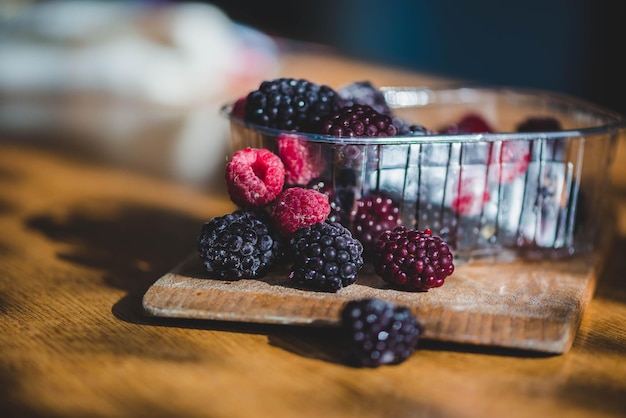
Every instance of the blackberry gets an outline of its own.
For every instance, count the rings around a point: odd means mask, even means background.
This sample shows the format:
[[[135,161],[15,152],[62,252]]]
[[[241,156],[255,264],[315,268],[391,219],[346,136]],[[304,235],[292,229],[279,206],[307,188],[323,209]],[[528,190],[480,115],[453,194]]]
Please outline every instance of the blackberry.
[[[290,240],[290,248],[293,259],[293,264],[289,279],[299,285],[309,288],[330,292],[335,292],[355,282],[359,270],[363,264],[362,252],[363,248],[359,241],[353,238],[349,230],[338,223],[321,222],[298,230]]]
[[[325,85],[319,85],[303,79],[285,78],[280,78],[262,82],[259,89],[253,91],[248,94],[245,106],[245,120],[258,125],[283,130],[314,133],[320,133],[320,124],[339,109],[337,93],[331,88]]]
[[[519,132],[525,132],[558,131],[562,129],[561,123],[556,118],[552,117],[538,117],[530,117],[526,119],[517,125],[516,130]]]
[[[348,302],[341,311],[341,324],[344,334],[347,339],[348,360],[357,366],[374,367],[389,364],[397,364],[403,362],[414,352],[423,330],[422,326],[408,308],[396,306],[389,302],[377,299],[362,299]]]
[[[214,278],[229,280],[236,280],[244,278],[258,278],[264,276],[282,256],[283,242],[276,231],[272,229],[269,215],[263,211],[254,211],[238,210],[230,214],[215,218],[203,224],[198,241],[198,253],[206,268]]]
[[[322,125],[322,133],[339,137],[374,137],[393,136],[397,135],[398,130],[389,116],[379,113],[370,106],[355,104],[351,106],[343,107],[337,112],[331,115]]]
[[[391,198],[374,194],[357,200],[355,209],[352,212],[352,233],[363,245],[366,258],[370,258],[377,240],[382,233],[388,230],[392,230],[400,224],[399,212],[399,208]]]
[[[376,244],[373,261],[375,270],[386,282],[390,283],[403,290],[425,290],[443,285],[445,278],[454,272],[453,256],[448,245],[439,236],[433,236],[430,229],[420,231],[401,226],[383,233]]]

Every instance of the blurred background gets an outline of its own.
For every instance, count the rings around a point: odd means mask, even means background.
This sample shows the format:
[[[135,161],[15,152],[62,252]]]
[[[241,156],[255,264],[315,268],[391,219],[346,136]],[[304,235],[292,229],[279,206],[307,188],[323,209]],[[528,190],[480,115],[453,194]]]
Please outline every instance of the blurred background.
[[[626,0],[526,0],[522,2],[479,0],[319,0],[307,2],[280,0],[222,0],[183,2],[159,0],[124,1],[58,0],[0,0],[0,134],[4,140],[28,141],[38,146],[73,150],[82,158],[107,161],[202,185],[220,188],[226,143],[227,123],[219,114],[220,105],[257,87],[260,80],[273,78],[280,74],[281,56],[294,51],[323,51],[376,64],[472,82],[544,89],[574,95],[626,115]]]
[[[626,0],[526,0],[517,2],[496,0],[317,0],[313,2],[297,2],[286,0],[217,0],[213,2],[236,20],[247,23],[271,34],[332,46],[347,55],[371,61],[483,83],[540,88],[572,94],[626,114]]]

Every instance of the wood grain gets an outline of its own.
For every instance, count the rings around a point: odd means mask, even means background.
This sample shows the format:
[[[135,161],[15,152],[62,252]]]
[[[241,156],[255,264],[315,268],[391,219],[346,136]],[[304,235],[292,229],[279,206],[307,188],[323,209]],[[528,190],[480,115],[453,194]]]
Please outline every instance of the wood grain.
[[[570,349],[581,320],[595,287],[597,257],[589,255],[561,261],[481,263],[476,262],[459,265],[454,273],[442,287],[423,292],[409,292],[392,289],[377,276],[369,264],[361,271],[356,284],[344,288],[337,293],[315,292],[294,287],[287,278],[287,271],[272,272],[262,279],[254,280],[225,281],[210,279],[195,254],[187,258],[178,268],[159,279],[144,295],[143,306],[147,313],[153,316],[297,325],[339,326],[341,309],[348,300],[372,297],[387,300],[410,308],[425,327],[424,338],[452,342],[523,349],[563,354]]]
[[[424,340],[410,358],[400,365],[369,370],[349,367],[344,361],[332,328],[145,316],[141,299],[150,286],[192,252],[202,221],[234,209],[225,197],[159,176],[147,175],[144,168],[113,162],[104,156],[84,155],[54,140],[55,129],[42,143],[0,135],[0,416],[26,418],[140,417],[223,418],[364,418],[397,417],[462,418],[505,417],[622,418],[626,406],[626,187],[612,189],[618,212],[615,239],[605,253],[606,260],[570,351],[562,355]],[[288,58],[283,73],[332,80],[366,77],[389,84],[421,84],[429,79],[337,58],[306,54]],[[152,159],[152,164],[168,165],[168,161],[154,161],[176,142],[176,136],[155,130],[150,152],[139,146],[136,158]],[[502,324],[502,332],[514,333],[516,319]],[[616,167],[626,167],[626,153],[617,154]],[[88,148],[92,138],[76,134]],[[209,131],[207,141],[219,140]]]

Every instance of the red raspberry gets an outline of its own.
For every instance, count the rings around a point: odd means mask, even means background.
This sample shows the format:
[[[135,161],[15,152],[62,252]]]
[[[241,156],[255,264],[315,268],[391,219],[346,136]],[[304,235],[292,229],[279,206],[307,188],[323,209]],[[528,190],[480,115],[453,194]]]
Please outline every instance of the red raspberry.
[[[259,208],[273,201],[281,191],[284,185],[285,171],[283,163],[278,156],[266,149],[246,148],[235,153],[226,166],[225,178],[228,192],[233,202],[244,208]]]
[[[490,195],[485,186],[485,180],[482,174],[473,174],[469,171],[462,169],[456,194],[451,203],[451,208],[460,215],[465,216],[475,216],[481,213],[485,203],[489,201]]]
[[[450,124],[444,127],[441,131],[441,133],[448,134],[461,134],[484,133],[492,133],[495,131],[481,115],[470,113],[464,116],[459,122]]]
[[[430,288],[442,286],[446,277],[450,276],[454,271],[453,255],[448,245],[438,236],[433,236],[430,229],[420,231],[401,226],[391,231],[387,231],[382,234],[376,244],[374,258],[375,271],[387,282],[394,285],[403,290],[426,290]]]
[[[281,134],[278,138],[278,154],[282,161],[285,167],[285,183],[288,185],[306,185],[313,179],[319,176],[324,168],[324,162],[319,152],[316,153],[312,145],[301,139],[297,135],[289,134]]]
[[[234,116],[239,119],[243,120],[245,117],[245,107],[247,99],[247,96],[240,97],[234,104],[231,112],[233,116]]]
[[[493,144],[491,149],[490,164],[495,164],[495,168],[490,166],[490,170],[496,170],[497,177],[500,183],[505,184],[509,183],[522,174],[526,172],[530,159],[530,150],[528,141],[520,140],[522,141],[503,141],[499,152],[493,152]]]
[[[324,221],[328,216],[331,209],[327,195],[314,190],[297,187],[285,189],[277,198],[272,207],[271,216],[276,227],[283,236],[288,237],[300,229]]]

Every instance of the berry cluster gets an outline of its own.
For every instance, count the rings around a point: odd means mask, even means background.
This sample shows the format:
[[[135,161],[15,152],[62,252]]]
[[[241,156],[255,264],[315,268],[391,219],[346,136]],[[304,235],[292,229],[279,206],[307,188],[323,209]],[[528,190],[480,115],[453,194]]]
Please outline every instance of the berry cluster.
[[[359,241],[353,238],[349,230],[337,223],[320,222],[298,230],[291,238],[290,243],[294,253],[294,268],[288,277],[295,283],[305,287],[334,292],[356,282],[357,274],[363,263],[362,253],[363,249]]]
[[[373,367],[389,364],[397,364],[407,359],[415,349],[422,331],[422,326],[408,308],[396,306],[389,302],[377,299],[363,299],[361,300],[352,300],[345,305],[341,313],[342,325],[346,339],[348,360],[356,366]]]
[[[408,290],[426,290],[430,288],[442,286],[446,277],[450,276],[454,272],[453,256],[448,245],[439,237],[433,236],[431,230],[419,231],[400,226],[391,231],[385,231],[375,245],[374,264],[376,272],[387,282],[401,289]]]
[[[283,240],[271,227],[267,213],[262,211],[238,210],[230,214],[214,218],[203,225],[198,242],[198,253],[208,271],[218,279],[235,280],[245,278],[259,278],[264,276],[276,263],[281,257],[283,249]]]

